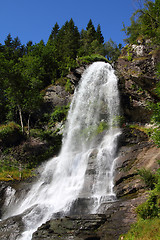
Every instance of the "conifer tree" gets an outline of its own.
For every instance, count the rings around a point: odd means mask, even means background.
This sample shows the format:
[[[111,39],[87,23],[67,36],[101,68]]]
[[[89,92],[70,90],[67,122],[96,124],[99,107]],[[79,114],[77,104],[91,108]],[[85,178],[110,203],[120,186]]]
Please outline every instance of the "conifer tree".
[[[49,37],[49,40],[53,41],[54,40],[55,40],[58,34],[59,30],[59,26],[57,22],[56,23],[53,28]]]
[[[103,44],[104,42],[104,38],[102,34],[100,24],[98,24],[96,34],[96,38],[100,44]]]

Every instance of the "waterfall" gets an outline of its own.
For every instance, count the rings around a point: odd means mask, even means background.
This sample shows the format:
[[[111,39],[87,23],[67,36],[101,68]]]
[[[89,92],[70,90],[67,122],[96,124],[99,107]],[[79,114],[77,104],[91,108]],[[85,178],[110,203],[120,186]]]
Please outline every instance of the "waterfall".
[[[10,215],[16,215],[24,213],[23,218],[26,228],[26,230],[19,239],[28,240],[32,239],[32,233],[40,226],[48,220],[54,217],[54,214],[59,213],[67,215],[76,199],[82,196],[95,199],[91,212],[95,212],[99,205],[105,201],[109,201],[115,197],[113,190],[113,179],[114,163],[116,155],[117,138],[120,133],[117,122],[119,115],[119,101],[117,85],[117,79],[110,64],[102,62],[96,62],[87,68],[82,77],[78,87],[75,92],[69,111],[64,133],[62,148],[59,156],[49,160],[43,168],[40,178],[32,187],[25,198],[18,202],[18,207],[14,206],[9,209]],[[92,179],[92,183],[85,188],[87,175],[88,164],[91,164],[91,159],[94,160],[95,170]]]

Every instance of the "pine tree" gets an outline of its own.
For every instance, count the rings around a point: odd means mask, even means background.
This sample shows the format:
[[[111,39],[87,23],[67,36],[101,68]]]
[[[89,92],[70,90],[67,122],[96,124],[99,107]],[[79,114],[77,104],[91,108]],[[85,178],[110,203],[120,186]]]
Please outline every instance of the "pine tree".
[[[88,23],[86,28],[87,32],[87,36],[88,44],[89,44],[94,40],[96,39],[96,31],[91,19],[90,19]]]
[[[96,38],[100,44],[103,44],[104,42],[104,38],[102,34],[100,24],[98,24],[96,34]]]
[[[58,34],[59,30],[59,26],[57,22],[56,23],[53,28],[49,37],[49,41],[51,41],[55,40]]]

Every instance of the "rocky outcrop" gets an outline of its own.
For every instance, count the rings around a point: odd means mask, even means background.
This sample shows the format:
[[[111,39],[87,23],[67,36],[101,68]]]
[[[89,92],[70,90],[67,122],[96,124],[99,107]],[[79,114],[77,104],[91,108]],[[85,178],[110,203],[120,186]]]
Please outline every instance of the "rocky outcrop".
[[[100,226],[103,225],[106,220],[106,216],[104,215],[87,215],[85,216],[76,216],[66,217],[61,219],[51,220],[49,221],[45,224],[40,227],[38,231],[33,234],[33,236],[32,240],[41,240],[39,239],[55,240],[59,239],[63,240],[67,240],[71,239],[76,240],[98,240],[102,239],[98,236],[97,231]]]
[[[131,122],[138,122],[145,123],[150,120],[151,113],[146,107],[148,102],[158,100],[154,90],[156,85],[158,81],[156,73],[156,66],[160,59],[160,50],[154,47],[147,43],[143,44],[140,43],[139,45],[128,45],[123,49],[120,57],[119,58],[115,67],[119,78],[119,86],[121,98],[121,104],[126,121]]]
[[[116,162],[115,181],[115,186],[114,188],[118,198],[121,197],[130,197],[130,194],[133,194],[134,197],[140,192],[145,189],[145,185],[141,179],[137,175],[137,170],[142,169],[148,169],[154,172],[159,168],[158,161],[160,158],[160,149],[155,146],[151,143],[147,142],[144,142],[128,147],[125,146],[120,149],[119,157],[118,157]]]
[[[67,76],[68,79],[70,79],[70,82],[76,87],[78,83],[81,78],[82,75],[86,68],[87,68],[88,64],[84,64],[79,67],[71,71]]]
[[[63,106],[69,104],[71,101],[72,95],[68,92],[66,91],[64,86],[58,85],[53,85],[49,86],[46,90],[45,97],[44,96],[45,101],[45,105],[47,108],[48,110],[49,108],[53,109],[57,106]]]

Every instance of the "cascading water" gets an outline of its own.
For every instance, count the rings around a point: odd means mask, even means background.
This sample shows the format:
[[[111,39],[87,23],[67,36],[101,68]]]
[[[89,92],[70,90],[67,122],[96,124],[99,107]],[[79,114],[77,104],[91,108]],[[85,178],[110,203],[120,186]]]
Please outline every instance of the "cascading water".
[[[19,239],[28,240],[32,239],[32,233],[43,223],[53,217],[55,213],[61,212],[67,215],[72,205],[78,197],[84,195],[86,180],[86,174],[89,162],[94,151],[97,153],[94,155],[95,163],[95,169],[90,188],[88,186],[84,196],[95,199],[93,206],[92,212],[95,212],[101,202],[110,200],[114,197],[113,188],[113,174],[115,155],[117,143],[117,138],[120,133],[117,125],[117,121],[119,113],[119,101],[117,85],[117,79],[112,68],[108,63],[100,62],[95,62],[87,69],[83,75],[78,88],[75,92],[70,108],[64,134],[62,148],[59,156],[50,160],[43,168],[40,178],[33,186],[25,198],[18,202],[18,207],[14,206],[10,208],[8,216],[24,213],[23,220],[26,226],[26,230]],[[100,140],[97,136],[101,136]]]

